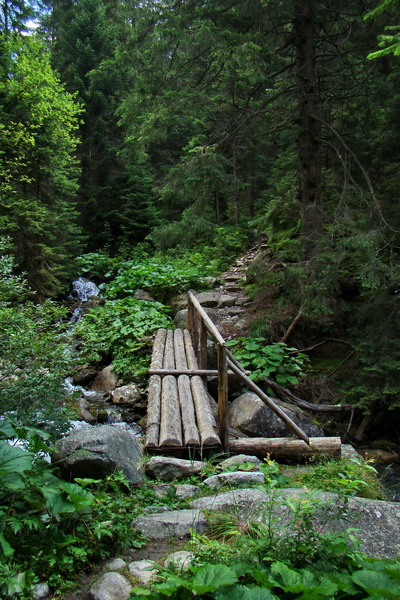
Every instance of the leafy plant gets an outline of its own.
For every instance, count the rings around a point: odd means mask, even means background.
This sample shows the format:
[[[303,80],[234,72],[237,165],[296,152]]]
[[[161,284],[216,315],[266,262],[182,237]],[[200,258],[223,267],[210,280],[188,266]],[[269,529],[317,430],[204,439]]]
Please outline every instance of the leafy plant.
[[[227,345],[231,347],[234,352],[237,359],[242,363],[244,367],[250,369],[251,373],[250,377],[255,381],[259,381],[266,377],[271,377],[281,385],[296,385],[303,374],[303,370],[307,365],[309,360],[307,356],[281,342],[271,344],[267,344],[264,338],[239,337],[235,340],[228,341]]]
[[[154,258],[143,262],[129,261],[122,263],[114,280],[102,288],[105,295],[110,298],[121,298],[133,295],[137,290],[142,289],[146,290],[155,296],[158,300],[163,301],[172,294],[186,290],[193,286],[202,282],[204,274],[201,269],[193,265],[176,265]]]
[[[309,464],[307,470],[298,472],[298,475],[294,469],[290,477],[289,486],[301,486],[352,495],[374,499],[384,499],[384,494],[378,479],[376,469],[371,465],[364,461],[355,459],[343,460],[337,460],[319,459],[316,464]]]
[[[169,326],[166,307],[157,302],[138,300],[131,298],[116,299],[107,301],[104,306],[98,306],[85,315],[74,329],[74,334],[79,341],[80,347],[80,355],[85,361],[100,362],[106,359],[112,360],[115,370],[124,377],[138,376],[142,375],[147,371],[150,354],[151,344],[150,336],[156,329]]]

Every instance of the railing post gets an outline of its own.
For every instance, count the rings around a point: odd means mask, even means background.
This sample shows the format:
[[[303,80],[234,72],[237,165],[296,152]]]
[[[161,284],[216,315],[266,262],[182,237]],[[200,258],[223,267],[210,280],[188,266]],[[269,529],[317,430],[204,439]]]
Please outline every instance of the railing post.
[[[199,324],[199,319],[196,311],[192,301],[191,300],[190,294],[188,294],[188,328],[191,335],[193,347],[197,361],[199,360],[199,330],[198,332]]]
[[[229,453],[229,440],[228,417],[228,381],[226,347],[218,342],[217,344],[218,370],[218,400],[219,434],[224,452]]]
[[[207,330],[204,323],[202,319],[200,319],[200,346],[199,350],[198,363],[199,369],[207,369]]]

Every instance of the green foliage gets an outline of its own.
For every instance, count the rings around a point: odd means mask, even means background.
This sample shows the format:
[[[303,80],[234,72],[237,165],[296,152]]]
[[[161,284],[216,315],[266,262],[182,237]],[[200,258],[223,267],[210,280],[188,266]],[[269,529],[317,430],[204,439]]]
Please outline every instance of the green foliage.
[[[280,342],[273,344],[266,344],[265,338],[255,338],[241,337],[226,343],[233,351],[237,359],[242,363],[244,367],[250,369],[251,373],[250,377],[255,381],[259,381],[266,377],[272,378],[281,385],[297,385],[301,376],[304,374],[304,369],[307,365],[309,360],[307,356],[298,352],[296,348],[289,347],[284,343]]]
[[[351,459],[349,460],[320,460],[315,464],[309,464],[305,471],[300,469],[298,475],[294,470],[290,477],[289,486],[294,487],[299,486],[350,495],[356,495],[362,497],[373,499],[385,499],[383,490],[379,482],[375,468],[361,460]]]
[[[140,547],[142,543],[141,535],[131,527],[132,518],[139,510],[137,499],[122,475],[117,473],[102,482],[80,478],[74,483],[66,482],[54,476],[47,462],[40,458],[37,452],[49,450],[46,444],[46,436],[39,430],[14,427],[10,421],[3,419],[0,423],[0,553],[2,557],[0,571],[0,590],[3,597],[28,597],[32,583],[45,579],[59,591],[68,586],[75,575],[89,563],[112,556],[120,549],[126,547]],[[24,447],[12,445],[17,440],[24,442]]]
[[[142,376],[147,372],[151,348],[151,341],[150,336],[159,328],[168,326],[167,307],[157,302],[138,300],[128,297],[116,300],[108,300],[105,305],[96,307],[83,317],[74,329],[74,335],[79,340],[80,348],[80,355],[83,360],[91,362],[101,362],[105,360],[112,360],[115,370],[125,378],[129,380],[131,376]]]
[[[106,296],[110,298],[119,298],[132,295],[139,289],[147,290],[159,300],[164,301],[173,294],[184,291],[202,282],[204,275],[204,271],[199,267],[193,264],[184,265],[184,261],[168,261],[158,258],[153,258],[148,260],[142,261],[133,260],[122,263],[114,280],[102,287]]]
[[[5,45],[4,52],[11,58],[7,76],[0,78],[0,94],[2,101],[0,116],[0,145],[2,149],[0,169],[1,214],[0,221],[0,234],[11,236],[14,246],[14,251],[19,267],[25,271],[29,283],[42,297],[53,296],[59,293],[69,276],[69,260],[80,246],[80,231],[76,224],[77,212],[73,201],[77,188],[77,171],[73,154],[77,145],[76,132],[80,110],[73,96],[65,91],[51,68],[48,53],[42,42],[35,36],[15,36]]]
[[[62,407],[56,403],[64,396],[63,380],[71,367],[73,360],[67,349],[67,341],[64,335],[65,327],[64,318],[67,311],[50,300],[38,305],[27,299],[32,293],[23,278],[13,273],[14,260],[11,256],[4,254],[0,260],[0,379],[1,383],[0,402],[0,415],[11,411],[20,422],[29,425],[36,425],[39,421],[48,430],[55,434],[65,429],[66,417]]]
[[[80,276],[84,276],[97,281],[102,282],[112,277],[116,272],[120,262],[122,261],[115,257],[111,257],[105,252],[93,252],[91,253],[87,253],[79,256],[74,259],[75,269],[76,273]]]
[[[358,600],[377,597],[393,600],[396,596],[400,579],[400,560],[380,560],[367,558],[355,549],[345,534],[325,534],[321,531],[329,520],[339,516],[335,506],[321,506],[315,493],[287,500],[290,521],[284,529],[279,524],[279,534],[274,533],[274,518],[239,526],[234,523],[234,515],[212,515],[216,525],[219,521],[219,540],[193,533],[191,549],[196,557],[195,565],[184,573],[164,572],[162,582],[153,583],[149,588],[134,588],[130,598],[144,597],[159,600],[167,596],[175,600],[185,600],[199,596],[209,599],[224,600],[245,598],[249,600],[329,600]]]

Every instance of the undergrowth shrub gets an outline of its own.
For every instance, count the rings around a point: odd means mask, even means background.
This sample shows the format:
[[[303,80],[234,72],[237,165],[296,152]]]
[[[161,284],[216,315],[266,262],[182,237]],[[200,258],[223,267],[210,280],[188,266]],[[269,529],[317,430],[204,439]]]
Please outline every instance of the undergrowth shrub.
[[[248,368],[251,372],[250,378],[255,381],[259,381],[266,377],[272,378],[281,385],[294,385],[298,384],[300,379],[303,374],[309,360],[307,356],[288,346],[282,342],[271,344],[267,344],[265,338],[240,337],[235,340],[228,341],[227,344],[233,351],[236,357],[247,370]]]
[[[109,284],[101,286],[102,292],[109,298],[122,298],[133,295],[137,290],[142,289],[146,290],[152,294],[158,301],[164,301],[173,294],[181,292],[186,290],[201,283],[204,276],[204,270],[192,264],[185,265],[181,264],[174,264],[157,258],[153,258],[142,262],[132,261],[126,261],[119,267],[117,276]]]
[[[143,375],[147,372],[151,349],[151,336],[157,328],[168,327],[170,322],[167,315],[168,309],[160,303],[128,298],[124,298],[116,300],[109,300],[102,306],[96,307],[83,317],[74,330],[74,335],[79,342],[79,351],[81,359],[94,363],[106,360],[112,360],[115,371],[128,380],[133,376],[138,377]]]

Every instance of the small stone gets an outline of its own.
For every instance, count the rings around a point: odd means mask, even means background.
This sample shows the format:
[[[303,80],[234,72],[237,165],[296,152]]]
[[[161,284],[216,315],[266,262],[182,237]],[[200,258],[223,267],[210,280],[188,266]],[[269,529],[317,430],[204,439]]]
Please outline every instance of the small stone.
[[[207,520],[200,510],[192,509],[184,509],[182,510],[170,510],[159,514],[143,515],[138,517],[133,521],[132,526],[139,529],[147,538],[154,540],[162,540],[172,538],[180,538],[189,537],[193,530],[198,533],[203,534],[210,528]]]
[[[260,472],[253,472],[237,471],[235,472],[223,473],[212,476],[204,480],[204,484],[213,489],[218,489],[225,485],[237,486],[247,484],[245,485],[254,484],[263,484],[265,480],[264,474]]]
[[[114,558],[106,563],[104,567],[106,571],[119,571],[125,568],[127,563],[122,559],[120,558]]]
[[[89,597],[93,600],[128,600],[132,586],[129,581],[118,572],[108,572],[99,579],[91,588],[89,592]]]
[[[192,497],[198,494],[201,488],[199,486],[188,484],[179,484],[175,486],[176,492],[176,496],[179,498],[184,499]]]
[[[218,304],[218,308],[229,307],[230,307],[234,305],[236,301],[236,297],[231,295],[225,294],[224,294],[219,297]]]
[[[128,385],[119,387],[112,392],[112,403],[119,405],[135,405],[141,398],[141,394],[140,389],[133,383]]]
[[[169,457],[153,457],[145,464],[145,471],[147,476],[164,481],[170,481],[188,476],[194,474],[199,474],[206,464],[201,461],[193,461]]]
[[[46,583],[40,583],[33,586],[33,597],[38,600],[43,600],[49,596],[51,592],[49,585]]]
[[[259,467],[262,461],[260,461],[257,457],[249,455],[239,454],[241,455],[236,455],[229,458],[219,463],[215,469],[219,472],[224,471],[231,467],[240,467],[240,465],[251,463],[254,467],[253,471],[259,470]]]
[[[178,551],[171,554],[165,559],[164,564],[165,568],[174,568],[180,571],[185,571],[193,564],[195,559],[195,555],[191,552],[187,551]]]
[[[137,579],[143,584],[147,584],[157,575],[158,571],[155,567],[157,566],[154,561],[144,560],[130,562],[128,567],[131,575]]]

